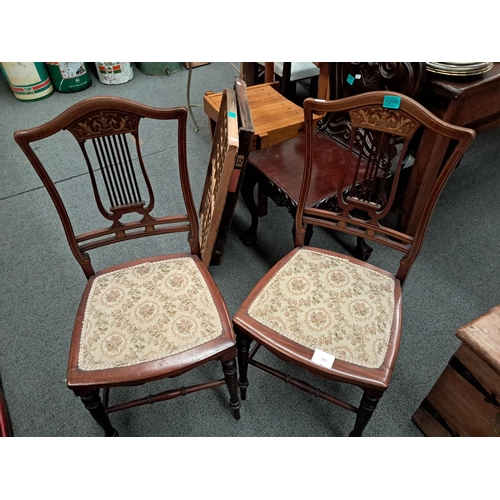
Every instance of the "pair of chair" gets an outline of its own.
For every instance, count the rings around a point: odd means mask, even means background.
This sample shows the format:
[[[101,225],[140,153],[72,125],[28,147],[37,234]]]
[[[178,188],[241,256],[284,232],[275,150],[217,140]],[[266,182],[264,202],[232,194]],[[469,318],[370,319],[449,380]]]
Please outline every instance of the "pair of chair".
[[[238,393],[235,334],[225,303],[201,258],[198,222],[189,184],[186,155],[186,108],[158,109],[118,98],[96,97],[82,101],[44,125],[15,133],[15,138],[41,178],[58,211],[71,249],[88,280],[76,318],[70,349],[67,384],[81,399],[107,436],[118,435],[107,414],[124,408],[168,399],[226,383],[233,417],[239,418],[240,400]],[[473,138],[475,132],[445,124],[409,98],[395,93],[375,92],[336,101],[305,100],[305,140],[303,175],[295,221],[295,249],[271,269],[253,290],[233,319],[238,345],[239,383],[242,399],[246,398],[249,363],[358,414],[352,435],[361,435],[381,394],[387,387],[394,367],[401,333],[401,286],[420,249],[430,214],[449,174]],[[413,135],[422,126],[453,141],[454,148],[441,171],[415,234],[403,234],[382,224],[392,205],[404,154]],[[76,235],[61,197],[31,145],[64,129],[76,138],[88,166],[89,175],[98,211],[110,223],[104,228]],[[139,124],[143,117],[176,123],[179,175],[186,213],[161,217],[153,215],[154,193],[142,158]],[[308,226],[312,225],[352,233],[401,251],[405,256],[396,275],[339,253],[303,245]],[[95,272],[86,251],[106,245],[152,235],[175,233],[187,231],[190,252],[144,258]],[[109,407],[108,388],[136,384],[177,376],[212,360],[220,360],[225,378]],[[253,340],[286,361],[298,364],[319,377],[360,386],[365,391],[359,408],[330,396],[257,361],[249,347]],[[332,142],[330,153],[316,156],[316,143],[325,139],[314,127],[314,114],[346,113],[351,125],[348,146]],[[308,206],[308,190],[335,169],[340,169],[337,206],[327,209]],[[388,145],[403,145],[399,159],[384,157]],[[387,193],[385,184],[390,170],[394,179]],[[97,160],[97,170],[92,164],[91,155]],[[226,154],[222,142],[218,154]]]

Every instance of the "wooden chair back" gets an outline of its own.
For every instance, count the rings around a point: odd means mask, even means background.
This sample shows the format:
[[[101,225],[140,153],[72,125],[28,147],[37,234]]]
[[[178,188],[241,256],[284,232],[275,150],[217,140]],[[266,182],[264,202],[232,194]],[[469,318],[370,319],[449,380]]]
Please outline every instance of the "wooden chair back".
[[[303,246],[306,228],[309,224],[343,232],[374,241],[402,252],[405,256],[401,261],[396,277],[403,282],[420,249],[430,217],[439,195],[452,171],[475,136],[474,131],[451,125],[437,118],[412,99],[399,93],[378,91],[338,100],[324,101],[307,98],[304,103],[306,145],[304,175],[295,220],[295,246]],[[449,143],[448,152],[421,216],[416,230],[412,233],[402,232],[388,222],[388,217],[392,209],[404,159],[413,136],[421,128],[446,139]],[[342,168],[336,205],[327,210],[305,206],[311,183],[312,161],[317,134],[312,119],[313,113],[344,113],[348,118],[347,144],[340,157],[336,152],[336,168]],[[328,168],[326,163],[320,168]]]
[[[95,275],[88,250],[119,242],[153,235],[182,232],[187,232],[191,255],[199,255],[198,221],[190,186],[187,168],[186,135],[187,109],[182,107],[165,109],[151,107],[118,97],[93,97],[79,102],[57,117],[45,124],[31,129],[15,132],[14,138],[32,164],[50,195],[61,219],[70,248],[87,277]],[[52,136],[64,130],[69,131],[77,141],[86,163],[97,209],[107,222],[107,226],[76,235],[66,208],[53,180],[32,147],[32,143]],[[173,142],[176,146],[179,178],[186,213],[154,217],[152,213],[155,203],[154,191],[141,152],[141,140],[139,134],[139,124],[143,118],[173,121],[177,126],[177,135]]]

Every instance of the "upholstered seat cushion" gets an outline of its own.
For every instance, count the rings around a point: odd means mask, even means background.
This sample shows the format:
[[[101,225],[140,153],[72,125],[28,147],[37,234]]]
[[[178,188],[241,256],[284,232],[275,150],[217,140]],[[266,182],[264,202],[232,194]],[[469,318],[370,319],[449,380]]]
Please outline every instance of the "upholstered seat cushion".
[[[78,369],[86,371],[129,366],[174,355],[210,341],[221,335],[222,331],[221,321],[208,287],[192,257],[180,257],[147,262],[99,275],[91,283],[83,320],[78,363]]]
[[[395,278],[381,273],[345,258],[309,249],[300,249],[271,279],[248,308],[249,316],[271,329],[301,345],[313,350],[318,349],[333,355],[338,359],[368,368],[380,368],[386,355],[394,318],[395,306]]]

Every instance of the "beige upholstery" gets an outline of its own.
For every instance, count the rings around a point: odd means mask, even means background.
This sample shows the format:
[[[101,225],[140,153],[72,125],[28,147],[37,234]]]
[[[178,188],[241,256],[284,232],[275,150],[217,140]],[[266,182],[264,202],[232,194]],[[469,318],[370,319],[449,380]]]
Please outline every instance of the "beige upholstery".
[[[288,338],[312,350],[318,349],[333,355],[338,359],[369,368],[378,368],[382,363],[386,354],[394,316],[395,290],[395,279],[352,262],[345,258],[330,255],[309,249],[301,249],[281,268],[260,293],[249,308],[249,315],[261,323]]]
[[[128,366],[163,358],[194,348],[218,337],[222,331],[221,321],[208,288],[192,257],[181,257],[143,263],[115,271],[98,275],[89,285],[91,289],[87,301],[83,323],[78,362],[79,369],[87,371]]]

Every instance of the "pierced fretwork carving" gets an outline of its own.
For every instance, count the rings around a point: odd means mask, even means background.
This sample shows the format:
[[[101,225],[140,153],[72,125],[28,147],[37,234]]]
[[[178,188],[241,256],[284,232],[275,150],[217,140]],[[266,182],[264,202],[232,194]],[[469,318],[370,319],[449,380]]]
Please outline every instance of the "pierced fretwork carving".
[[[376,90],[391,90],[413,98],[417,96],[421,89],[426,75],[426,68],[425,63],[417,62],[345,62],[341,63],[329,63],[329,71],[331,91],[331,100]],[[349,74],[355,80],[348,79]]]
[[[347,62],[343,63],[329,63],[330,93],[330,99],[338,99],[376,90],[385,90],[398,92],[413,98],[419,93],[425,80],[426,70],[425,63],[411,62]],[[318,129],[322,131],[327,135],[348,146],[351,134],[351,119],[344,113],[329,113],[318,125]],[[392,153],[388,152],[389,159]],[[367,137],[368,143],[371,137]],[[349,79],[350,75],[354,80]],[[368,153],[364,150],[363,154]]]

